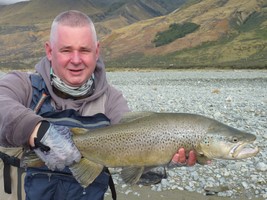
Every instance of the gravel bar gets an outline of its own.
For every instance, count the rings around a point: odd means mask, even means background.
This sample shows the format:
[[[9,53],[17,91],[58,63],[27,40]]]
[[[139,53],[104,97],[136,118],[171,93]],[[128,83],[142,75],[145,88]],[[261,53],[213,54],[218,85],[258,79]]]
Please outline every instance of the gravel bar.
[[[198,164],[192,167],[178,167],[167,171],[168,177],[159,184],[150,186],[151,191],[166,191],[170,190],[193,191],[205,195],[216,195],[220,197],[249,199],[256,198],[267,199],[267,108],[267,70],[203,70],[189,71],[185,70],[167,71],[138,71],[108,72],[107,75],[111,84],[122,91],[127,100],[132,111],[180,112],[192,113],[204,115],[215,119],[231,126],[251,133],[257,136],[255,143],[260,149],[260,153],[255,157],[238,161],[215,160],[212,164],[203,166]],[[140,194],[129,186],[123,183],[119,175],[119,171],[114,170],[113,176],[117,185],[118,191],[127,195],[130,194],[140,197]]]

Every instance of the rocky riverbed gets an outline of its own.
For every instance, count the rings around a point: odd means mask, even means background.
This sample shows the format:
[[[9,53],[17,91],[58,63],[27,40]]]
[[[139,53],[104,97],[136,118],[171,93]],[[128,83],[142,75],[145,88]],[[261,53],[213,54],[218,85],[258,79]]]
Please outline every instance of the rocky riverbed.
[[[118,194],[118,199],[126,199],[130,200],[137,199],[151,199],[155,200],[164,199],[202,200],[207,199],[212,200],[227,199],[231,198],[240,199],[262,199],[267,200],[267,85],[267,70],[231,70],[223,71],[215,70],[205,71],[200,70],[196,71],[140,71],[112,72],[106,73],[111,84],[122,91],[127,100],[132,111],[180,112],[194,113],[203,115],[214,118],[224,123],[234,127],[251,133],[257,136],[255,143],[260,149],[258,155],[252,158],[238,161],[225,161],[220,160],[214,161],[209,165],[204,166],[197,164],[192,167],[180,167],[167,170],[168,177],[158,184],[149,186],[136,185],[132,186],[127,185],[122,182],[119,169],[113,169],[112,171]],[[107,192],[105,199],[111,199],[110,192]]]
[[[130,108],[134,111],[180,112],[194,113],[207,116],[239,129],[249,132],[257,136],[255,143],[260,149],[258,155],[252,158],[236,161],[227,161],[217,160],[208,165],[203,166],[198,164],[192,167],[181,167],[167,170],[168,177],[158,184],[150,186],[130,186],[123,183],[119,175],[119,170],[114,170],[113,175],[119,195],[120,199],[197,199],[202,199],[203,196],[209,199],[233,198],[244,199],[267,199],[267,85],[267,70],[256,71],[252,70],[203,71],[199,71],[161,71],[109,72],[107,75],[109,80],[112,85],[121,90],[128,101]],[[107,193],[107,198],[110,199],[110,193]]]

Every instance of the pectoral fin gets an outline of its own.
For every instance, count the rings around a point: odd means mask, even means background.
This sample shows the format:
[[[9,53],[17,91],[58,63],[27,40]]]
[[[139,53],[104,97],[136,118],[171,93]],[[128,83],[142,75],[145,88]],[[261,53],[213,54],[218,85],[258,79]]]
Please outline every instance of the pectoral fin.
[[[144,167],[126,167],[128,168],[123,168],[122,172],[121,173],[122,179],[123,179],[125,183],[131,184],[135,184],[139,180],[141,176],[144,171]]]
[[[79,163],[76,163],[69,167],[69,168],[71,171],[76,180],[84,187],[86,187],[91,184],[102,171],[103,169],[103,165],[96,163],[84,158],[82,158]]]
[[[211,160],[207,157],[203,155],[197,155],[197,163],[202,164],[200,165],[204,165],[208,163],[208,161],[209,161]]]

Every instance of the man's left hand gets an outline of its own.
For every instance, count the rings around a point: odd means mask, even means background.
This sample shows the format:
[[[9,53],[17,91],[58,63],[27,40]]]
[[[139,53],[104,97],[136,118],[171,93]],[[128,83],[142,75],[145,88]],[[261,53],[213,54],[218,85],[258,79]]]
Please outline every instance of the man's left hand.
[[[192,149],[189,153],[187,158],[185,150],[184,148],[180,148],[175,155],[174,155],[170,164],[172,166],[192,166],[196,164],[197,160],[195,152]]]

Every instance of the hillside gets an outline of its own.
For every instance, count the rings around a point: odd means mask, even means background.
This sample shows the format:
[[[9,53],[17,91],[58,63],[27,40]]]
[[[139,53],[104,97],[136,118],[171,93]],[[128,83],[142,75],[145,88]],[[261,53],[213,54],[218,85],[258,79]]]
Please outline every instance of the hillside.
[[[260,68],[267,67],[267,5],[266,1],[250,0],[223,0],[218,1],[210,0],[205,0],[182,9],[179,9],[167,15],[139,22],[123,28],[116,30],[111,34],[106,36],[103,40],[102,44],[106,60],[110,61],[110,65],[116,67],[124,66],[147,67],[164,67],[169,68],[200,67],[224,67],[247,68],[245,67]],[[191,33],[168,44],[158,47],[152,42],[158,32],[167,29],[172,23],[182,24],[187,22],[192,22],[200,26],[199,29]]]
[[[45,42],[48,38],[51,22],[56,15],[61,12],[70,9],[76,9],[88,14],[96,24],[96,28],[100,39],[107,34],[112,32],[112,30],[127,26],[135,22],[166,14],[169,13],[179,6],[183,4],[186,0],[171,0],[167,2],[160,0],[110,0],[108,1],[100,0],[32,0],[30,1],[4,6],[5,5],[0,6],[0,43],[2,47],[0,50],[0,67],[24,68],[34,65],[44,53],[43,47]]]
[[[33,0],[29,2],[23,2],[6,6],[0,6],[0,43],[2,47],[0,51],[0,68],[31,68],[44,54],[44,43],[48,38],[51,21],[59,12],[69,9],[76,9],[85,12],[94,20],[101,43],[102,53],[108,67],[150,67],[173,68],[202,67],[234,67],[239,68],[254,67],[261,68],[266,67],[267,55],[267,3],[263,0],[189,0],[108,0]],[[168,31],[169,27],[179,27],[180,24],[196,24],[197,29],[186,34],[163,45],[158,46],[153,42],[161,33],[164,37],[164,31]]]

